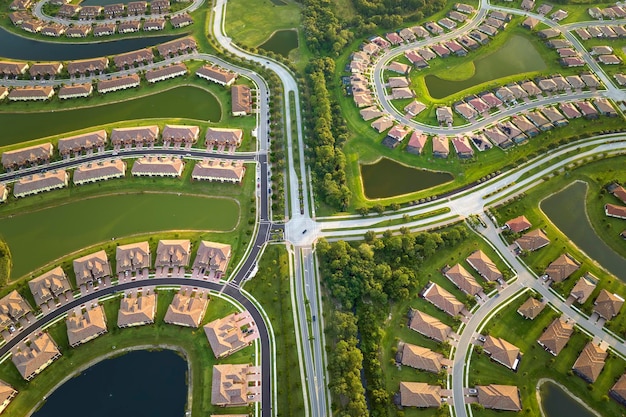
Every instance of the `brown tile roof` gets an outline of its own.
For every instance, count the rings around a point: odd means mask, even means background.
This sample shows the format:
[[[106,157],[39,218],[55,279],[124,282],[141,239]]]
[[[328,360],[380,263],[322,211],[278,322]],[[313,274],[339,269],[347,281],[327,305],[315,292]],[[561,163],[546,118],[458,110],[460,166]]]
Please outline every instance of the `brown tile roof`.
[[[626,399],[626,374],[623,374],[613,386],[611,389],[610,394],[615,395],[617,395],[622,401]]]
[[[514,411],[522,411],[521,402],[518,389],[516,386],[490,384],[487,386],[476,386],[478,393],[478,402],[486,408],[490,409]]]
[[[209,65],[205,65],[197,70],[196,73],[199,76],[206,79],[223,84],[229,84],[233,82],[236,78],[238,74],[227,71],[221,68]]]
[[[454,317],[460,313],[465,306],[453,295],[437,284],[430,281],[421,293],[421,296],[441,310]]]
[[[28,64],[25,62],[18,62],[0,61],[0,74],[7,75],[15,75],[13,76],[19,75],[25,73],[28,68]]]
[[[415,309],[411,309],[410,313],[411,317],[409,324],[409,327],[413,330],[427,337],[440,342],[445,341],[452,332],[452,328],[437,319],[427,314]]]
[[[561,282],[566,279],[580,268],[580,264],[569,254],[565,253],[561,255],[546,268],[545,272],[553,281],[557,282]]]
[[[616,185],[611,191],[612,194],[626,204],[626,190],[623,186],[619,185]]]
[[[157,45],[157,50],[161,56],[166,57],[172,54],[176,54],[179,52],[185,52],[188,50],[194,50],[198,47],[194,38],[190,36],[178,39],[177,39]]]
[[[608,216],[626,219],[626,206],[621,206],[613,204],[606,204],[605,207],[605,214]]]
[[[63,86],[59,89],[58,96],[62,99],[66,98],[70,98],[74,96],[87,96],[91,94],[93,90],[93,85],[90,83],[79,84],[73,85]]]
[[[252,100],[250,87],[243,85],[233,85],[231,89],[231,109],[232,113],[243,113],[247,114],[251,113],[252,109]]]
[[[62,294],[68,291],[71,291],[71,287],[65,273],[61,267],[57,267],[45,273],[38,277],[33,279],[28,282],[30,290],[38,307],[50,300],[57,298]]]
[[[528,251],[534,251],[539,249],[549,244],[551,242],[541,229],[535,229],[525,234],[516,240],[515,243],[520,249]]]
[[[105,56],[101,58],[97,58],[82,60],[72,61],[67,64],[67,69],[69,74],[75,74],[79,73],[81,74],[89,72],[103,71],[107,68],[109,61]]]
[[[73,261],[73,265],[76,278],[76,284],[79,286],[93,280],[106,277],[111,275],[111,271],[106,252],[103,250],[78,258]]]
[[[545,307],[545,304],[531,296],[521,305],[517,311],[521,315],[526,318],[533,319],[537,317]]]
[[[74,170],[73,179],[74,183],[78,185],[92,181],[123,177],[125,176],[126,168],[126,163],[121,159],[114,159],[107,161],[102,161],[95,163],[88,163],[80,166]]]
[[[237,351],[251,344],[254,339],[258,338],[258,332],[252,318],[248,312],[242,313],[234,313],[206,324],[204,327],[204,331],[213,352],[216,358],[220,358],[228,356]]]
[[[456,264],[446,271],[444,275],[451,281],[460,289],[464,292],[471,295],[475,295],[482,291],[482,287],[478,284],[472,275],[460,264]]]
[[[207,270],[211,270],[224,274],[226,271],[231,254],[231,245],[214,242],[205,241],[201,241],[193,264],[193,268],[203,268]]]
[[[107,140],[107,132],[104,129],[96,131],[65,138],[59,139],[58,144],[58,149],[61,154],[64,154],[72,152],[77,152],[88,149],[95,149],[106,146]]]
[[[404,343],[401,350],[401,364],[414,368],[434,373],[439,373],[443,366],[444,356],[441,354],[426,348],[407,343]]]
[[[599,294],[594,303],[594,312],[598,313],[603,319],[609,320],[616,316],[620,311],[624,303],[624,299],[618,295],[610,293],[606,289],[602,289]]]
[[[2,163],[5,168],[9,168],[13,166],[21,166],[29,163],[33,163],[41,161],[48,161],[52,155],[53,149],[53,145],[50,143],[45,143],[43,144],[37,145],[4,152],[2,154]]]
[[[598,280],[592,274],[588,273],[580,278],[575,285],[571,291],[570,296],[574,297],[579,304],[584,304],[588,299],[596,287]]]
[[[498,279],[502,279],[503,277],[502,273],[498,269],[493,261],[481,250],[477,250],[471,254],[466,260],[470,266],[471,266],[484,278],[490,281],[494,281]]]
[[[50,98],[54,94],[54,90],[52,86],[27,86],[23,87],[16,87],[11,90],[8,96],[9,100],[29,100]]]
[[[187,73],[187,66],[183,63],[178,63],[159,68],[146,71],[145,75],[147,82],[154,82],[169,78],[172,78],[177,76],[181,76]]]
[[[154,57],[152,50],[146,48],[141,50],[133,51],[117,55],[113,57],[114,64],[118,68],[124,67],[126,64],[131,66],[136,63],[151,62],[153,61]]]
[[[46,75],[50,76],[57,75],[61,70],[64,66],[59,62],[50,62],[46,63],[36,63],[31,65],[29,69],[29,74],[33,77],[42,76],[46,76]]]
[[[201,292],[193,292],[189,289],[181,289],[174,297],[173,301],[168,307],[164,320],[166,323],[189,327],[198,328],[203,318],[209,301],[208,294]]]
[[[165,125],[162,133],[162,137],[163,141],[181,142],[190,143],[194,143],[197,141],[199,133],[199,127],[190,125]]]
[[[603,349],[592,342],[589,341],[573,365],[574,372],[589,382],[595,382],[602,370],[605,364],[605,360],[608,355],[605,349]]]
[[[438,386],[428,385],[427,383],[415,382],[400,382],[400,402],[402,406],[411,407],[418,407],[422,408],[431,407],[437,407],[441,406],[441,388]]]
[[[246,168],[242,161],[236,161],[230,162],[222,160],[205,160],[195,164],[192,174],[192,178],[196,180],[225,181],[240,183],[245,173]]]
[[[131,171],[134,176],[151,176],[155,175],[159,176],[180,177],[185,165],[183,160],[175,157],[171,158],[163,157],[164,158],[152,157],[144,157],[138,159],[134,162]]]
[[[212,145],[239,146],[241,142],[243,135],[243,129],[238,129],[224,128],[208,127],[205,136],[205,143],[207,146]]]
[[[15,183],[13,190],[14,196],[19,197],[23,197],[45,191],[62,188],[67,186],[69,176],[65,170],[56,170],[33,175],[26,177],[24,177]]]
[[[27,339],[17,344],[11,351],[13,362],[24,379],[30,380],[44,369],[56,359],[62,355],[48,333],[42,333],[29,340]]]
[[[74,347],[94,339],[100,335],[107,332],[106,318],[103,307],[99,305],[88,307],[84,312],[79,311],[75,311],[69,314],[66,320],[68,338],[70,346]]]
[[[574,330],[574,326],[573,323],[567,322],[561,318],[557,318],[551,323],[538,340],[538,343],[556,357],[566,345]]]
[[[130,244],[118,246],[116,249],[116,271],[118,274],[126,271],[136,271],[141,270],[144,268],[150,268],[151,263],[149,246],[148,242],[139,242]]]
[[[32,312],[31,308],[24,298],[23,298],[15,289],[1,299],[0,300],[0,327],[5,328],[12,324],[17,324],[20,318],[24,317],[28,313]]]
[[[5,382],[0,380],[0,414],[4,410],[13,397],[19,392]]]
[[[111,132],[111,141],[113,144],[130,143],[153,143],[157,141],[159,133],[159,127],[155,125],[153,126],[130,127],[126,128],[114,128]]]
[[[131,75],[122,76],[110,79],[100,80],[97,85],[97,89],[99,93],[104,93],[121,89],[134,87],[140,85],[140,77],[136,74],[129,74]]]
[[[189,259],[191,247],[190,241],[186,239],[182,239],[180,240],[160,240],[157,247],[155,262],[155,267],[177,267],[182,266],[187,267],[189,264]]]
[[[505,340],[488,335],[485,339],[486,339],[483,346],[484,351],[490,355],[493,360],[513,370],[517,368],[521,354],[519,348]]]
[[[122,299],[118,313],[118,318],[117,323],[118,327],[127,327],[153,323],[156,309],[156,292],[148,290],[143,292],[132,292],[126,293]]]
[[[253,390],[258,387],[250,387],[251,383],[256,385],[260,378],[260,371],[255,367],[243,364],[240,365],[230,364],[213,365],[213,372],[211,388],[211,403],[220,406],[246,405],[253,401],[260,401],[260,395]]]

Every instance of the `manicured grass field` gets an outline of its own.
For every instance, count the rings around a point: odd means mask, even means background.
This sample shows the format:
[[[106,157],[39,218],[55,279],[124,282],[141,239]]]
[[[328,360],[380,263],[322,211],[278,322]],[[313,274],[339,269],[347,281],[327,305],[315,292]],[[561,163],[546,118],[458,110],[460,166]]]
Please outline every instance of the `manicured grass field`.
[[[588,384],[580,378],[571,374],[570,369],[589,338],[580,331],[575,332],[565,348],[556,358],[541,348],[536,341],[546,327],[559,315],[548,307],[533,321],[522,318],[515,310],[529,297],[524,294],[513,301],[503,310],[495,315],[486,326],[487,333],[497,337],[501,337],[520,348],[523,356],[516,373],[492,361],[484,354],[473,353],[469,375],[469,386],[495,384],[515,385],[519,387],[524,415],[541,416],[536,398],[536,383],[541,378],[550,378],[564,385],[577,396],[583,400],[602,415],[610,417],[623,415],[623,409],[614,401],[608,399],[608,391],[613,384],[626,368],[626,362],[610,354],[604,369],[595,384]],[[507,412],[497,412],[489,410],[474,411],[474,416],[479,417],[504,416],[515,416],[519,413]]]
[[[495,210],[495,214],[500,224],[523,213],[533,225],[533,228],[542,228],[551,240],[549,245],[524,257],[524,261],[538,274],[542,274],[548,264],[558,257],[561,253],[567,252],[582,264],[580,269],[562,283],[552,286],[566,298],[580,276],[587,272],[591,272],[600,279],[597,288],[581,308],[587,314],[591,313],[594,299],[602,288],[626,297],[626,284],[607,273],[594,262],[586,257],[556,228],[549,222],[539,207],[539,202],[547,196],[564,188],[578,179],[587,182],[588,186],[586,202],[588,217],[597,234],[614,250],[619,254],[626,258],[626,247],[623,239],[619,238],[619,233],[626,228],[626,221],[612,218],[607,218],[604,213],[604,204],[611,202],[615,204],[620,203],[614,196],[602,191],[603,186],[615,180],[626,181],[626,174],[622,168],[626,158],[622,156],[596,161],[575,169],[570,169],[564,174],[551,178],[519,200]],[[622,337],[626,337],[626,314],[622,313],[607,323],[607,327]]]
[[[30,382],[24,381],[10,359],[0,364],[0,379],[9,383],[20,392],[4,413],[13,416],[24,416],[58,383],[65,377],[88,363],[114,351],[140,345],[166,345],[177,346],[185,350],[191,363],[193,391],[192,416],[204,416],[213,412],[219,412],[219,408],[210,404],[211,389],[212,366],[217,363],[254,363],[254,347],[248,347],[224,359],[216,361],[202,328],[194,329],[166,324],[162,320],[174,294],[173,291],[158,291],[158,307],[155,324],[125,329],[117,329],[117,314],[120,302],[118,298],[104,302],[109,332],[77,348],[70,348],[68,344],[66,325],[64,319],[49,329],[50,334],[57,344],[63,356],[56,361]],[[228,302],[216,297],[211,298],[202,325],[227,315],[235,311],[235,307]],[[247,412],[246,408],[232,408],[232,412]]]
[[[232,37],[234,42],[243,46],[256,47],[269,39],[274,31],[282,29],[298,28],[300,25],[300,16],[301,6],[293,0],[284,0],[284,4],[278,5],[269,0],[234,0],[228,2],[225,23],[225,30],[228,35]]]
[[[251,280],[246,282],[245,289],[249,291],[255,298],[266,312],[272,325],[276,342],[276,382],[278,386],[278,407],[277,416],[286,417],[301,415],[304,413],[304,401],[296,345],[293,312],[291,305],[288,254],[283,245],[268,245],[259,263],[259,270],[256,276]]]

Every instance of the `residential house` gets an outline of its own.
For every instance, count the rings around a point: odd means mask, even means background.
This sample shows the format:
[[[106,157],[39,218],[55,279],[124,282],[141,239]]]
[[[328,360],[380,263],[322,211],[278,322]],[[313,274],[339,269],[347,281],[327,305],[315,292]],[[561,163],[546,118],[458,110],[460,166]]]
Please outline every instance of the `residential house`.
[[[187,147],[189,147],[197,142],[199,134],[199,127],[191,125],[165,125],[162,134],[162,139],[165,146],[169,146],[170,144],[179,145],[183,144]]]
[[[559,30],[555,28],[547,28],[549,29],[545,29],[538,32],[538,36],[544,39],[549,39],[554,38],[560,35],[561,34],[560,30]]]
[[[144,21],[143,28],[144,31],[157,31],[164,30],[166,21],[164,18],[157,18],[155,19],[148,19]]]
[[[543,310],[545,308],[546,304],[542,302],[531,296],[518,308],[517,313],[526,319],[534,320]]]
[[[392,127],[393,125],[393,118],[389,116],[386,115],[376,120],[371,123],[371,127],[375,129],[378,133],[381,133],[386,130]]]
[[[5,382],[0,380],[0,413],[2,413],[6,408],[14,397],[17,395],[18,391]]]
[[[93,183],[98,181],[116,178],[122,178],[125,176],[126,168],[126,163],[121,159],[114,159],[107,161],[102,161],[94,163],[90,163],[82,164],[74,170],[73,181],[75,185],[81,185],[87,183]]]
[[[110,79],[103,80],[99,80],[97,85],[97,89],[99,93],[104,94],[121,90],[138,87],[140,84],[140,78],[138,74],[129,74],[131,75],[122,76]]]
[[[185,268],[189,266],[189,262],[191,247],[190,241],[185,239],[180,239],[178,240],[160,240],[158,244],[155,260],[155,268],[157,269],[157,273],[169,274],[173,269],[175,273],[180,268],[180,272],[184,273]]]
[[[436,36],[441,34],[444,33],[444,29],[441,26],[434,22],[428,22],[424,24],[424,27],[432,34]]]
[[[547,245],[551,242],[541,229],[536,229],[523,235],[519,238],[514,241],[515,245],[522,251],[535,251]]]
[[[406,150],[410,153],[419,155],[423,152],[427,139],[427,135],[419,131],[415,130],[412,134],[407,144]]]
[[[34,79],[44,78],[48,77],[51,78],[57,76],[61,71],[63,67],[62,62],[49,62],[47,63],[36,63],[31,65],[28,71],[30,75]]]
[[[451,139],[451,141],[456,152],[458,157],[462,159],[471,158],[474,156],[474,151],[470,144],[469,139],[465,136],[456,136]]]
[[[455,111],[468,121],[472,121],[473,120],[478,116],[478,112],[471,106],[468,103],[464,102],[459,102],[454,105],[454,107]]]
[[[477,30],[488,36],[492,37],[496,35],[498,33],[498,29],[495,27],[488,24],[483,24],[479,26],[478,26]],[[471,32],[469,36],[472,36]],[[476,40],[480,42],[479,40],[475,38]]]
[[[559,104],[559,108],[568,119],[573,119],[580,118],[582,115],[578,109],[570,102],[563,102]]]
[[[382,117],[383,113],[379,108],[375,106],[371,106],[360,110],[360,114],[363,120],[366,121],[373,120],[371,119]]]
[[[252,344],[253,341],[259,337],[259,334],[255,324],[249,312],[245,311],[243,312],[236,312],[222,318],[212,321],[204,326],[204,331],[215,357],[219,359],[230,355]]]
[[[410,309],[409,314],[409,328],[421,334],[426,337],[434,340],[438,342],[445,342],[452,333],[452,329],[447,325],[435,318],[418,310]]]
[[[101,14],[103,10],[103,6],[83,6],[80,11],[79,14],[79,20],[93,20]]]
[[[170,1],[168,0],[152,0],[150,3],[150,10],[151,14],[165,14],[169,12],[170,8]]]
[[[611,54],[607,55],[601,55],[597,57],[598,62],[599,62],[605,65],[617,65],[621,64],[621,59],[615,55]]]
[[[540,110],[543,114],[554,126],[559,127],[564,126],[568,124],[568,120],[563,116],[556,107],[547,107]]]
[[[68,62],[67,66],[67,70],[70,76],[91,75],[98,74],[102,74],[109,65],[109,60],[105,57],[100,58],[96,58],[83,60],[73,61]]]
[[[546,268],[545,273],[555,282],[561,282],[570,276],[580,268],[580,263],[575,260],[570,254],[564,253],[555,260]]]
[[[233,85],[231,89],[231,112],[233,116],[244,116],[250,114],[252,111],[252,96],[250,87],[246,85]]]
[[[63,301],[73,300],[73,295],[71,287],[65,273],[61,267],[57,267],[28,282],[30,290],[34,298],[36,305],[41,308],[44,304],[50,307],[58,305]]]
[[[75,273],[77,286],[88,285],[92,284],[96,285],[106,278],[111,276],[111,270],[107,255],[103,249],[99,251],[73,260],[73,268]]]
[[[613,107],[608,99],[604,98],[596,98],[594,102],[595,106],[600,114],[610,117],[616,117],[618,114],[614,107]]]
[[[486,137],[486,136],[480,133],[472,133],[469,138],[477,149],[481,151],[487,150],[492,148],[492,144],[491,143]]]
[[[509,139],[516,143],[520,143],[525,142],[527,138],[525,134],[515,125],[510,121],[506,121],[497,124],[499,130],[503,132],[507,137]]]
[[[568,57],[560,59],[560,62],[563,67],[567,68],[580,67],[585,65],[585,61],[581,58],[576,56],[574,57]]]
[[[517,412],[522,410],[522,407],[518,389],[516,386],[491,384],[486,386],[475,386],[478,393],[478,403],[487,409],[491,409]]]
[[[11,357],[12,361],[23,378],[27,381],[31,380],[40,373],[55,360],[61,356],[61,354],[56,345],[48,333],[37,333],[37,334],[21,341],[16,346],[11,349]]]
[[[492,106],[486,102],[480,97],[479,97],[468,98],[467,103],[470,105],[480,114],[488,112],[488,111]]]
[[[596,120],[599,116],[599,114],[597,110],[591,103],[592,102],[584,101],[578,101],[574,103],[578,108],[583,117],[587,119]]]
[[[539,87],[532,81],[528,81],[524,82],[519,86],[523,89],[524,89],[529,97],[537,96],[541,96],[542,90],[546,91],[545,90],[542,86],[541,88],[541,82],[545,81],[546,80],[541,80],[540,83]]]
[[[475,10],[473,6],[461,3],[457,3],[454,5],[454,9],[462,13],[469,14],[475,13],[474,12]]]
[[[396,360],[403,365],[417,369],[437,374],[445,367],[451,366],[451,361],[446,358],[441,354],[426,348],[407,343],[400,342],[397,353]]]
[[[483,290],[482,288],[470,273],[460,264],[457,264],[447,269],[444,268],[443,272],[446,277],[458,288],[465,293],[469,295],[474,296],[479,293]]]
[[[400,382],[399,395],[399,399],[401,407],[410,407],[427,408],[431,407],[436,408],[440,407],[442,403],[441,394],[442,389],[438,386],[420,382]]]
[[[147,9],[147,2],[145,1],[133,1],[128,3],[126,8],[127,10],[128,15],[136,16],[140,15],[144,15]]]
[[[398,45],[402,44],[404,40],[403,39],[398,33],[394,32],[390,32],[385,35],[385,38],[393,45]]]
[[[120,17],[124,14],[125,10],[124,4],[120,3],[116,3],[118,4],[111,4],[103,6],[103,13],[105,17],[105,18],[110,19]]]
[[[152,126],[146,126],[123,128],[113,128],[111,132],[111,142],[114,146],[119,147],[124,146],[129,147],[133,145],[140,147],[145,145],[152,146],[158,141],[159,130],[158,126],[154,125]]]
[[[24,299],[15,289],[1,299],[0,300],[0,330],[7,329],[7,327],[12,334],[14,332],[16,327],[20,326],[20,319],[24,318],[32,312],[32,309],[25,299]]]
[[[538,340],[539,345],[554,356],[557,356],[566,345],[574,330],[574,324],[561,318],[557,318],[550,324]]]
[[[33,30],[30,30],[23,24],[22,28],[28,31],[37,32],[39,27],[42,35],[46,36],[55,37],[59,37],[64,34],[67,27],[61,24],[53,23],[47,23],[49,24],[39,26],[38,22],[33,28]]]
[[[420,292],[420,296],[427,300],[436,307],[453,317],[458,316],[465,307],[463,303],[446,290],[437,284],[429,281],[425,288]]]
[[[205,65],[196,71],[196,75],[209,81],[225,86],[229,86],[234,83],[237,77],[237,74],[223,69],[216,66],[209,65]]]
[[[209,276],[214,279],[219,280],[225,275],[231,255],[231,245],[214,242],[205,241],[201,241],[199,246],[197,252],[193,265],[194,276]]]
[[[586,273],[579,279],[571,291],[569,297],[571,298],[581,305],[585,303],[591,295],[596,287],[598,282],[597,278],[590,273]]]
[[[522,23],[522,27],[532,30],[538,25],[540,21],[538,19],[531,17],[527,17]]]
[[[92,31],[92,26],[90,25],[73,25],[75,26],[68,27],[65,32],[65,36],[67,37],[74,38],[84,38],[88,36]]]
[[[440,158],[447,158],[449,154],[449,143],[448,138],[442,135],[438,135],[433,137],[432,141],[433,151],[433,156]]]
[[[519,114],[512,117],[511,122],[522,132],[529,137],[533,137],[539,134],[539,129],[524,115]]]
[[[118,312],[117,326],[121,328],[132,327],[154,323],[156,308],[157,294],[152,290],[148,289],[135,292],[131,291],[127,291],[122,298]]]
[[[609,390],[609,395],[619,403],[626,406],[626,374],[623,374],[612,387],[610,391]]]
[[[502,105],[502,101],[493,93],[491,92],[488,92],[480,94],[480,99],[486,103],[490,108],[493,108],[498,107]]]
[[[388,86],[391,88],[396,88],[409,87],[410,84],[407,78],[408,77],[389,77],[388,82]]]
[[[553,125],[551,121],[545,116],[541,112],[534,110],[529,112],[526,116],[530,121],[542,131],[546,131],[552,129]],[[524,132],[528,134],[530,132]]]
[[[119,276],[134,276],[141,275],[143,272],[146,276],[151,264],[150,250],[148,242],[144,241],[145,242],[140,242],[117,246],[116,249],[116,274]]]
[[[136,64],[142,65],[144,64],[153,63],[154,57],[152,50],[147,48],[139,50],[121,54],[114,56],[113,59],[115,66],[119,69],[123,69],[127,67],[133,68]]]
[[[188,71],[186,65],[183,63],[179,63],[170,65],[160,68],[148,70],[145,73],[145,77],[148,82],[153,83],[177,77],[186,75]]]
[[[522,356],[519,348],[505,340],[501,338],[497,338],[490,335],[486,335],[482,350],[489,355],[490,355],[491,359],[512,370],[516,371]]]
[[[453,116],[451,108],[447,106],[441,106],[436,109],[436,114],[438,123],[442,126],[448,126],[452,125],[453,121]]]
[[[184,54],[193,52],[197,49],[197,45],[195,40],[192,36],[188,36],[183,38],[177,39],[157,45],[157,50],[160,55],[165,58],[176,56],[181,53]]]
[[[208,293],[196,291],[187,288],[183,288],[174,297],[172,302],[168,307],[167,311],[164,318],[164,322],[181,326],[196,328],[200,326],[206,310],[209,299]]]
[[[170,24],[171,24],[173,28],[179,28],[187,26],[193,24],[193,20],[191,16],[187,13],[181,13],[170,18]]]
[[[395,125],[388,131],[387,135],[383,141],[382,144],[388,147],[393,148],[397,147],[401,142],[407,136],[409,132],[408,128],[402,125]]]
[[[473,30],[469,33],[469,37],[476,41],[477,42],[482,45],[484,45],[488,43],[490,39],[489,38],[486,34],[481,31],[477,30]],[[481,26],[485,26],[486,25],[481,25]],[[483,31],[485,28],[483,27]]]
[[[65,138],[59,139],[58,144],[57,144],[59,152],[62,156],[74,154],[74,156],[79,156],[84,152],[88,153],[93,152],[103,152],[107,143],[107,132],[104,129],[96,131]]]
[[[67,187],[69,179],[69,174],[64,170],[54,170],[28,176],[22,178],[15,183],[13,189],[13,193],[16,198],[24,197],[53,190]]]
[[[509,139],[507,135],[502,132],[497,126],[493,126],[488,128],[483,129],[483,132],[488,139],[497,146],[503,149],[506,149],[513,145],[513,142]]]
[[[411,68],[410,65],[400,63],[396,61],[392,61],[387,67],[387,70],[401,74],[407,74],[409,73]]]
[[[443,18],[438,21],[438,24],[448,30],[453,30],[455,27],[456,29],[457,23],[453,20],[451,19],[446,17],[447,18]]]
[[[409,88],[404,87],[406,88],[394,88],[393,87],[391,96],[392,100],[405,99],[407,99],[415,97],[415,95],[413,91]]]
[[[609,192],[625,204],[626,204],[626,189],[622,186],[616,183],[613,183],[606,187]]]
[[[602,289],[594,302],[594,307],[593,311],[600,317],[607,321],[618,315],[624,303],[624,299],[619,295],[610,293],[606,289]]]
[[[580,75],[580,77],[588,88],[596,88],[600,87],[600,83],[596,76],[590,73],[585,73]]]
[[[63,100],[65,99],[89,97],[93,91],[93,86],[91,82],[81,84],[65,85],[60,87],[58,93],[58,97]]]
[[[14,169],[29,165],[34,165],[42,163],[47,163],[51,157],[53,152],[53,146],[50,142],[9,151],[3,152],[1,158],[2,164],[5,169]]]
[[[208,127],[205,136],[205,144],[208,150],[209,149],[215,146],[226,147],[240,147],[243,136],[243,129],[238,129],[224,128]]]
[[[44,101],[49,99],[53,97],[55,91],[52,86],[27,86],[23,87],[14,87],[10,92],[8,96],[9,101]]]
[[[79,308],[68,314],[66,321],[68,338],[71,348],[88,342],[107,332],[106,316],[104,312],[104,308],[100,305],[96,304],[85,309],[84,311]]]
[[[211,387],[211,404],[222,407],[239,406],[246,406],[253,402],[259,402],[261,398],[260,386],[261,380],[261,368],[248,365],[222,364],[213,366],[213,371]]]
[[[605,361],[608,355],[607,351],[593,342],[588,342],[573,365],[572,369],[574,373],[582,378],[589,383],[594,383],[597,379],[605,365]]]
[[[192,180],[201,180],[221,182],[228,182],[240,184],[246,171],[246,168],[242,161],[231,161],[206,159],[195,164],[192,174]]]
[[[488,281],[497,281],[503,279],[503,275],[498,269],[494,262],[481,250],[475,251],[466,258],[467,263],[481,276]]]
[[[411,117],[411,118],[416,116],[424,110],[425,110],[427,106],[421,102],[416,100],[414,100],[406,106],[404,108],[405,114]]]
[[[450,52],[451,52],[445,45],[441,44],[435,44],[430,46],[430,49],[436,53],[439,57],[446,58],[450,56]]]

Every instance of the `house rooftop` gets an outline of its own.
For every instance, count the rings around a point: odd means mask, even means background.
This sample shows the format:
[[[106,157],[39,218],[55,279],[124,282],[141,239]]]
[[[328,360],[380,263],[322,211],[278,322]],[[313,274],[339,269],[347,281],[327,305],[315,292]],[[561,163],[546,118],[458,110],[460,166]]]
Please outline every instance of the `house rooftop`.
[[[533,319],[537,317],[543,310],[545,308],[545,304],[533,297],[529,297],[519,308],[517,311],[519,314],[526,318]]]
[[[520,349],[506,340],[487,335],[483,347],[484,351],[490,354],[491,358],[497,362],[513,370],[516,370],[519,363],[520,353]]]
[[[487,386],[476,386],[478,393],[478,402],[484,407],[488,409],[511,411],[521,411],[522,409],[518,388],[515,386],[491,384]]]
[[[538,343],[555,356],[557,356],[566,345],[570,338],[574,330],[574,324],[566,321],[561,318],[557,318],[551,323],[538,340]]]
[[[573,371],[587,381],[592,383],[596,381],[602,370],[605,364],[605,361],[608,355],[607,351],[596,344],[589,341],[573,365]]]
[[[400,402],[403,407],[417,407],[421,408],[432,407],[437,407],[441,406],[441,388],[438,386],[430,385],[426,383],[416,382],[400,382]]]

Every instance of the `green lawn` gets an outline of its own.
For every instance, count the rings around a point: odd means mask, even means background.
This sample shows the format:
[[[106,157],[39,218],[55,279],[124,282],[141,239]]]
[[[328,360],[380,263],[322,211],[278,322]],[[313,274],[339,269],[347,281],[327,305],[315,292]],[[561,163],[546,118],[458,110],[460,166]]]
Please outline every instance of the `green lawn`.
[[[567,252],[583,264],[580,269],[562,283],[553,285],[556,290],[566,298],[580,276],[589,271],[601,280],[590,298],[581,308],[587,314],[591,313],[594,299],[602,288],[626,297],[626,287],[623,282],[601,269],[594,261],[587,258],[557,229],[549,222],[539,207],[539,202],[547,196],[566,187],[574,181],[579,180],[587,182],[588,188],[586,201],[588,218],[600,237],[619,254],[626,257],[626,246],[619,233],[626,228],[626,222],[619,219],[607,218],[604,213],[604,204],[611,202],[615,204],[620,203],[617,199],[603,190],[603,186],[614,180],[626,181],[626,174],[622,168],[626,157],[620,156],[592,162],[575,169],[568,169],[566,173],[553,177],[517,201],[493,210],[500,224],[523,213],[535,227],[541,227],[550,239],[551,244],[526,256],[523,260],[538,274],[542,274],[546,266],[562,253]],[[626,337],[626,314],[620,314],[606,325],[622,337]]]
[[[492,361],[484,354],[473,353],[469,375],[469,386],[495,384],[515,385],[519,387],[525,415],[541,416],[536,398],[536,383],[541,378],[550,378],[564,385],[576,395],[604,416],[623,416],[623,409],[615,402],[607,397],[608,391],[615,381],[626,370],[626,362],[611,354],[597,381],[593,384],[588,384],[580,378],[572,375],[570,369],[589,338],[579,331],[575,332],[565,348],[556,358],[541,348],[536,341],[546,327],[557,317],[557,313],[548,307],[533,321],[522,318],[515,310],[529,297],[521,296],[493,317],[486,325],[486,331],[493,336],[501,337],[520,348],[523,355],[518,370],[514,372]],[[519,414],[511,412],[496,412],[488,410],[480,411],[475,410],[473,414],[477,417],[506,416],[514,416]]]
[[[288,253],[283,245],[268,245],[259,263],[259,270],[255,278],[247,282],[244,288],[252,294],[267,314],[272,325],[276,342],[276,382],[278,386],[278,408],[277,415],[286,417],[302,415],[304,411],[304,401],[296,346],[295,333],[291,303]]]
[[[210,404],[210,384],[212,373],[212,366],[217,362],[212,353],[203,330],[186,328],[162,323],[167,308],[173,297],[173,291],[158,291],[158,309],[155,324],[126,329],[116,328],[116,319],[119,306],[119,298],[104,302],[109,332],[86,344],[73,349],[68,346],[65,321],[61,321],[50,328],[49,332],[58,345],[63,356],[30,382],[23,381],[10,359],[0,364],[0,378],[15,387],[20,392],[7,409],[6,414],[17,417],[25,416],[28,411],[60,381],[80,367],[113,351],[141,345],[168,345],[180,347],[186,351],[191,362],[193,390],[192,396],[193,400],[192,406],[193,416],[204,416],[221,409]],[[235,307],[226,301],[214,296],[209,303],[203,324],[224,316],[235,311]],[[218,363],[254,363],[254,347],[248,347],[224,359],[220,359]],[[232,408],[232,412],[247,412],[246,408]]]
[[[225,21],[225,31],[232,38],[234,42],[242,46],[255,47],[265,42],[276,30],[300,27],[300,18],[301,6],[293,0],[280,0],[282,4],[278,5],[279,1],[275,3],[270,0],[233,0],[228,2]]]

